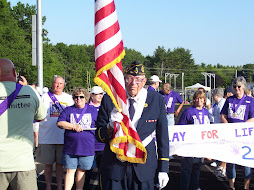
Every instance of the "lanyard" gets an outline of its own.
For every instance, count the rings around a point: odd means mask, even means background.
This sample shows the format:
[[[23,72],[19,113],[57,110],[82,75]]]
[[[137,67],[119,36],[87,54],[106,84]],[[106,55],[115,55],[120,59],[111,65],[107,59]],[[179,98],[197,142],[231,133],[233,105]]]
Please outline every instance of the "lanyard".
[[[246,96],[244,93],[243,97],[242,97],[236,107],[236,102],[237,98],[234,98],[233,101],[233,108],[232,106],[233,113],[236,113],[237,110],[243,102]]]
[[[87,108],[88,107],[86,103],[85,106],[82,110],[81,114],[80,114],[78,118],[77,116],[77,111],[75,111],[79,108],[74,109],[73,114],[74,112],[74,117],[77,124],[79,123],[87,109]]]
[[[200,124],[204,124],[204,108],[202,108],[202,123],[199,116],[199,112],[197,108],[193,109],[195,110],[195,114]]]
[[[51,99],[55,105],[56,107],[59,111],[60,112],[62,112],[64,108],[62,106],[57,99],[53,93],[49,91],[48,94]]]
[[[18,83],[16,83],[16,87],[15,91],[10,94],[0,105],[0,116],[5,112],[15,99],[18,94],[23,86]]]

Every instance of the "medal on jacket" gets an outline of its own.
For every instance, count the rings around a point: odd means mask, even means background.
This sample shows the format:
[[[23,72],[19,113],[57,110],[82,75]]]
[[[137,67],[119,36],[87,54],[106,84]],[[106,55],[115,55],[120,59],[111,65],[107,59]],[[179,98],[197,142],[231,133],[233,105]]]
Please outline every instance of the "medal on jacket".
[[[243,102],[246,96],[244,93],[243,97],[242,97],[236,107],[236,99],[238,98],[234,98],[233,101],[233,105],[232,109],[233,113],[232,115],[235,119],[236,115],[236,113],[238,109]]]
[[[204,124],[204,108],[202,108],[202,121],[201,121],[199,116],[199,112],[197,108],[193,109],[195,110],[195,114],[199,122],[199,124]]]
[[[76,109],[77,109],[79,108],[74,109],[73,113],[75,114],[73,114],[76,122],[78,124],[82,118],[87,109],[87,105],[86,103],[84,108],[83,108],[81,113],[80,114],[78,118],[77,115]]]

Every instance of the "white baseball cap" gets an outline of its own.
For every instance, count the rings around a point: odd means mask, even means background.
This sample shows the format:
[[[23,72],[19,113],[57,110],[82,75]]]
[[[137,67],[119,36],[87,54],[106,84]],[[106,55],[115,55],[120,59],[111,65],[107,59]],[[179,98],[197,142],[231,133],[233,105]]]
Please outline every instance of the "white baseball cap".
[[[102,88],[98,86],[94,86],[91,90],[90,94],[98,94],[103,93],[104,95],[104,92]]]
[[[43,93],[48,93],[49,89],[46,87],[43,88]]]
[[[162,82],[157,75],[154,75],[150,77],[149,80],[149,81],[156,82]]]

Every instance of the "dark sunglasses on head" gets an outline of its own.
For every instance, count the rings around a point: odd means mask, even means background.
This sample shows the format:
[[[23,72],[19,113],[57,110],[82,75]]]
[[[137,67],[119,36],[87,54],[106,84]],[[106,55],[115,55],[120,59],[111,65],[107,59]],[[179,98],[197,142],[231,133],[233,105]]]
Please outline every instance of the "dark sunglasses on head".
[[[240,90],[241,86],[233,85],[233,88],[239,88]]]
[[[83,96],[74,96],[75,99],[79,99],[78,98],[82,99],[86,98]]]

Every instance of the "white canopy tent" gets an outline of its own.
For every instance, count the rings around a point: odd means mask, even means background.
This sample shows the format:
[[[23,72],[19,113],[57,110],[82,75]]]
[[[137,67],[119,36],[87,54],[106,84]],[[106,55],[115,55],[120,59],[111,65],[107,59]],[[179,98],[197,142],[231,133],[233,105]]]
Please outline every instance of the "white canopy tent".
[[[204,88],[207,92],[208,90],[209,97],[211,100],[211,88],[200,84],[201,83],[197,83],[191,86],[185,87],[185,100],[186,102],[186,98],[187,96],[191,96],[195,93],[194,92],[198,90],[198,88]]]

